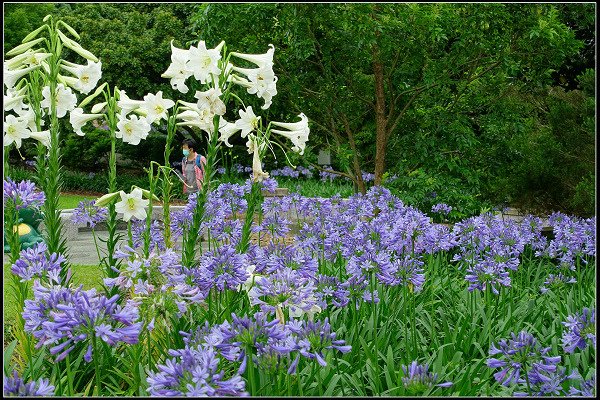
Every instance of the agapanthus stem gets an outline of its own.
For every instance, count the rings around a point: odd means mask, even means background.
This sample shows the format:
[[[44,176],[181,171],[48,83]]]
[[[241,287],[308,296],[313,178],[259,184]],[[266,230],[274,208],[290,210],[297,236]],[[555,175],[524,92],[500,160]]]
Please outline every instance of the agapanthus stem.
[[[99,396],[101,395],[101,372],[98,357],[99,359],[99,355],[97,346],[97,342],[95,334],[92,334],[92,347],[94,363],[95,372],[96,390],[96,395]]]
[[[71,368],[70,356],[71,355],[67,354],[65,359],[67,376],[68,392],[69,397],[74,395],[73,381],[73,378]]]

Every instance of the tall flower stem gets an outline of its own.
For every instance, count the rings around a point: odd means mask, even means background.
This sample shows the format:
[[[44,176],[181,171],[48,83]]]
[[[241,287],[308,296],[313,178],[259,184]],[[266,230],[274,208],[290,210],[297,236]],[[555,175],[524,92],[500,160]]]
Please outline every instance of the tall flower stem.
[[[214,117],[214,133],[209,135],[206,158],[207,162],[204,168],[204,174],[203,183],[201,189],[197,192],[196,205],[193,212],[191,227],[184,232],[184,238],[182,264],[187,267],[192,266],[194,262],[196,253],[196,247],[200,231],[201,224],[204,217],[206,201],[212,188],[212,182],[215,172],[215,168],[217,160],[218,142],[217,136],[219,120],[219,116]]]
[[[60,211],[58,204],[62,182],[61,159],[59,141],[59,132],[60,128],[57,113],[57,102],[56,95],[59,69],[60,57],[62,46],[58,38],[57,29],[53,20],[50,19],[50,33],[49,48],[51,55],[48,63],[49,67],[48,82],[50,93],[50,141],[49,158],[44,188],[46,196],[44,207],[44,211],[45,237],[48,249],[48,254],[56,253],[60,253],[68,259],[66,239],[63,230],[63,222],[60,215]],[[67,285],[67,272],[69,268],[69,262],[63,264],[60,274],[63,284]]]
[[[111,96],[107,89],[105,95],[107,106],[107,111],[106,113],[110,136],[111,148],[109,155],[108,188],[108,193],[113,193],[117,191],[116,172],[116,149],[117,113],[115,96]],[[107,250],[107,259],[105,264],[104,275],[109,278],[114,278],[118,276],[118,272],[111,267],[118,268],[117,261],[114,257],[114,252],[119,239],[116,234],[117,222],[117,214],[114,202],[111,202],[108,206],[107,226],[108,232],[108,237],[106,242]],[[115,287],[107,289],[107,297],[113,297],[119,290]],[[117,90],[115,87],[114,91],[116,95]]]
[[[144,257],[149,258],[149,251],[151,235],[150,234],[152,221],[153,207],[153,198],[156,188],[157,179],[155,179],[153,165],[154,161],[152,161],[148,170],[148,174],[150,189],[149,202],[147,212],[146,222],[146,226],[144,232]]]
[[[170,173],[170,169],[165,167],[170,167],[170,155],[172,150],[171,148],[176,129],[176,116],[178,113],[178,107],[176,103],[172,115],[169,115],[167,127],[167,135],[164,153],[164,164],[162,186],[163,208],[163,225],[165,245],[167,248],[171,248],[173,244],[171,238],[170,215],[170,209],[169,211],[171,195],[172,183],[169,177]]]
[[[92,334],[92,341],[93,355],[95,372],[95,376],[97,396],[100,396],[101,392],[101,377],[100,373],[101,373],[98,357],[99,359],[99,354],[98,352],[96,340],[96,336]]]

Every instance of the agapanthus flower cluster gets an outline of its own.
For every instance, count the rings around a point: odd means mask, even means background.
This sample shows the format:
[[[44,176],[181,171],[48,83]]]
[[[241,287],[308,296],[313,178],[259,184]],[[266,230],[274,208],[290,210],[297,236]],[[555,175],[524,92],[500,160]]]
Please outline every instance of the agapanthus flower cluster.
[[[259,305],[262,310],[268,313],[280,313],[289,308],[299,309],[305,312],[310,312],[316,304],[316,299],[314,295],[314,284],[312,279],[303,276],[299,272],[288,267],[284,267],[270,275],[255,280],[255,285],[249,290],[248,294],[251,305]]]
[[[509,340],[503,339],[496,344],[492,344],[489,352],[490,356],[497,356],[487,359],[487,365],[491,368],[500,368],[502,369],[494,374],[494,378],[504,386],[516,385],[526,383],[525,374],[527,374],[528,382],[533,385],[544,382],[546,374],[556,373],[557,367],[561,360],[561,356],[553,356],[549,355],[551,347],[543,347],[532,334],[522,331],[517,334],[511,332],[511,337]]]
[[[84,291],[82,287],[74,289],[57,286],[50,288],[44,287],[36,280],[33,287],[34,299],[25,301],[25,307],[22,315],[25,321],[25,331],[31,333],[38,341],[35,348],[50,345],[50,354],[56,355],[56,362],[65,358],[75,347],[78,342],[87,341],[88,347],[84,360],[89,363],[93,357],[90,336],[94,335],[113,347],[120,342],[131,344],[137,343],[142,323],[137,321],[138,317],[137,303],[129,299],[123,306],[117,304],[118,294],[109,299],[102,295],[98,295],[95,289]]]
[[[583,219],[576,217],[570,217],[561,213],[554,213],[548,218],[549,222],[553,227],[554,237],[550,242],[545,253],[549,256],[558,260],[559,266],[564,266],[572,270],[576,270],[576,259],[580,259],[583,264],[587,264],[587,257],[595,256],[596,242],[596,222],[595,217],[587,219]]]
[[[569,389],[568,395],[573,397],[577,396],[588,397],[596,397],[596,377],[592,376],[589,380],[584,380],[580,381],[578,390],[576,387],[571,386]]]
[[[532,374],[529,375],[536,377],[530,381],[529,392],[519,391],[514,391],[513,396],[522,397],[530,395],[537,396],[565,396],[569,393],[563,388],[565,383],[570,380],[573,381],[581,381],[581,376],[577,370],[573,370],[570,374],[565,367],[558,366],[555,371],[549,371],[546,369],[542,369],[538,366],[534,364]],[[576,389],[571,385],[570,390]]]
[[[66,260],[61,254],[53,253],[48,257],[46,256],[47,246],[43,241],[34,247],[21,251],[19,259],[11,266],[11,272],[21,278],[21,282],[29,281],[35,278],[42,278],[51,283],[61,284],[61,279],[60,274],[63,264]]]
[[[268,321],[266,313],[259,312],[251,317],[246,316],[240,317],[232,313],[232,322],[226,321],[218,327],[218,331],[213,332],[218,336],[212,340],[214,344],[224,358],[231,361],[241,362],[240,369],[240,373],[244,372],[248,361],[258,364],[258,361],[262,355],[267,354],[272,350],[274,345],[279,344],[289,335],[284,326],[278,319]],[[274,350],[287,354],[292,349],[282,349],[278,348]]]
[[[239,373],[227,373],[226,361],[221,358],[216,350],[211,346],[199,345],[191,348],[187,347],[181,350],[170,350],[169,354],[174,358],[167,359],[164,364],[157,365],[158,372],[150,371],[147,378],[148,386],[148,391],[151,396],[172,397],[186,396],[190,397],[221,396],[232,396],[249,395],[245,390],[245,382]]]
[[[414,395],[421,394],[425,391],[435,386],[444,388],[452,386],[452,382],[446,382],[438,383],[439,381],[438,374],[430,372],[428,364],[420,364],[415,360],[408,365],[402,365],[401,367],[404,374],[402,378],[403,385],[409,393]]]
[[[353,348],[349,345],[346,345],[344,340],[336,339],[336,333],[331,331],[331,327],[326,317],[324,321],[290,321],[288,324],[289,329],[293,334],[297,342],[297,348],[298,354],[291,367],[288,373],[294,373],[300,357],[302,356],[308,359],[315,359],[322,367],[327,366],[324,352],[328,350],[337,350],[343,353],[348,353]]]
[[[8,203],[13,204],[16,210],[28,208],[35,208],[39,209],[45,202],[45,194],[37,189],[34,183],[28,180],[17,182],[19,183],[14,182],[11,178],[7,177],[3,182],[3,196],[4,204]]]
[[[13,376],[11,377],[3,376],[3,385],[4,387],[3,392],[4,396],[9,397],[15,396],[20,397],[49,396],[53,396],[55,388],[53,385],[50,385],[49,379],[41,378],[37,381],[31,381],[26,384],[20,376],[19,378],[17,371],[13,371]]]
[[[447,215],[452,211],[452,207],[444,203],[438,203],[432,207],[431,212],[436,213]]]
[[[74,209],[71,218],[71,222],[78,224],[86,224],[93,228],[99,223],[105,222],[108,216],[108,209],[105,207],[100,207],[96,206],[94,199],[89,201],[83,201],[79,202],[77,208]]]
[[[154,249],[158,249],[158,251],[163,251],[166,249],[165,245],[165,241],[163,235],[163,231],[161,225],[158,220],[152,220],[150,227],[150,234],[149,251],[153,251]],[[143,247],[144,245],[144,236],[147,226],[146,227],[147,222],[144,220],[134,220],[132,224],[132,236],[134,248]]]
[[[470,290],[478,289],[483,290],[489,286],[495,294],[499,293],[498,286],[510,286],[509,270],[517,270],[520,264],[520,257],[524,250],[526,245],[538,244],[538,235],[531,234],[530,221],[526,222],[529,235],[522,235],[523,229],[515,222],[511,220],[503,221],[500,217],[487,213],[479,216],[470,218],[455,225],[453,230],[458,239],[459,252],[453,257],[453,261],[460,261],[467,267],[467,274],[465,279],[471,283]]]
[[[549,274],[543,285],[540,289],[540,292],[543,294],[547,293],[549,290],[553,289],[555,290],[562,287],[566,286],[566,284],[572,284],[577,282],[575,278],[573,277],[566,276],[561,273],[557,274]]]
[[[568,353],[573,353],[577,348],[584,349],[589,345],[595,349],[596,343],[595,309],[584,308],[581,313],[576,313],[567,317],[567,321],[561,323],[568,329],[563,334],[562,340],[564,350]]]
[[[199,272],[198,274],[199,278],[198,283],[202,289],[207,290],[213,287],[220,291],[228,289],[235,290],[248,279],[249,275],[246,269],[246,263],[245,256],[236,252],[235,248],[229,245],[219,247],[218,251],[208,252],[202,255],[200,261]]]

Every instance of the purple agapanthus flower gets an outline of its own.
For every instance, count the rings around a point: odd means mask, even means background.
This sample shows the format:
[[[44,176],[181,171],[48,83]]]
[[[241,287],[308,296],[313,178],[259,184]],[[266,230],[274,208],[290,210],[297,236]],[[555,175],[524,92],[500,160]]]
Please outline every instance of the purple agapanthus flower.
[[[345,344],[345,340],[336,339],[336,333],[331,331],[331,327],[326,317],[324,321],[290,321],[287,325],[296,338],[298,354],[296,359],[292,365],[297,365],[300,355],[309,359],[316,359],[321,366],[327,366],[325,359],[324,351],[329,350],[337,350],[343,353],[351,351],[351,346]],[[295,371],[287,371],[292,374]]]
[[[61,284],[60,274],[63,264],[66,260],[62,255],[55,253],[51,254],[50,257],[46,257],[47,245],[42,242],[31,248],[20,251],[20,257],[11,268],[11,272],[21,278],[21,282],[29,281],[37,277],[47,279],[47,282]]]
[[[207,290],[214,286],[220,291],[227,289],[231,289],[235,290],[238,286],[246,282],[249,277],[246,267],[245,256],[236,252],[235,247],[228,245],[224,245],[216,251],[203,254],[200,261],[200,284],[203,289]]]
[[[248,394],[245,390],[245,382],[239,373],[229,373],[225,367],[219,368],[222,360],[213,347],[200,345],[192,348],[187,348],[174,352],[168,352],[172,355],[177,354],[174,358],[167,359],[164,364],[157,365],[158,372],[149,372],[147,380],[149,386],[148,391],[151,396],[172,397],[187,396],[191,397],[226,396],[243,396]]]
[[[452,207],[444,203],[439,203],[435,205],[434,205],[431,210],[432,212],[447,215],[452,211]]]
[[[50,385],[49,379],[41,378],[37,381],[25,383],[18,375],[17,371],[13,371],[13,376],[11,377],[3,376],[3,385],[4,387],[3,392],[4,396],[10,397],[15,396],[22,397],[45,396],[53,396],[55,388],[53,385]]]
[[[573,277],[566,276],[561,273],[556,275],[552,274],[549,274],[547,279],[545,280],[544,285],[540,289],[540,291],[543,295],[551,289],[557,289],[566,285],[567,284],[572,284],[577,282],[575,278]]]
[[[596,393],[596,377],[592,376],[589,380],[581,380],[579,386],[579,390],[575,387],[571,386],[569,389],[568,396],[575,397],[573,396],[591,397],[595,397]]]
[[[349,291],[341,288],[339,279],[334,276],[318,275],[315,280],[316,285],[315,294],[317,301],[317,305],[324,310],[329,307],[329,302],[336,307],[341,308],[347,305],[349,301]]]
[[[57,355],[56,362],[61,361],[74,349],[76,343],[90,339],[91,335],[96,335],[113,347],[119,342],[131,344],[137,344],[142,322],[135,322],[138,318],[137,302],[129,300],[122,306],[116,304],[119,294],[109,299],[102,295],[97,295],[95,289],[84,291],[81,286],[76,290],[58,286],[51,288],[42,287],[36,280],[33,287],[34,299],[25,301],[25,306],[22,314],[25,321],[24,330],[32,334],[38,341],[36,347],[51,345],[50,354]]]
[[[495,258],[489,256],[472,266],[468,266],[465,278],[470,284],[467,290],[472,291],[476,289],[484,291],[489,286],[494,294],[499,294],[498,286],[510,287],[511,281],[509,274],[505,267],[502,263],[497,262]]]
[[[561,361],[561,356],[549,356],[550,347],[543,347],[539,344],[534,336],[525,331],[522,331],[517,334],[511,332],[511,339],[507,340],[503,339],[499,341],[497,346],[492,344],[489,352],[490,356],[498,356],[495,358],[490,358],[486,361],[489,368],[502,368],[501,371],[495,373],[494,378],[504,386],[527,383],[522,374],[527,373],[530,382],[538,382],[540,372],[555,373],[557,364]]]
[[[428,371],[429,367],[428,364],[420,364],[415,360],[408,365],[401,365],[404,375],[402,379],[404,386],[410,394],[416,395],[417,394],[421,394],[426,390],[434,386],[446,388],[452,386],[453,382],[447,382],[439,383],[438,373],[433,373]]]
[[[104,207],[99,207],[95,206],[95,201],[91,200],[92,201],[83,201],[79,202],[78,206],[73,211],[71,219],[71,223],[84,224],[89,224],[90,228],[94,228],[98,223],[106,221],[108,214],[108,209]]]
[[[261,279],[257,279],[254,286],[249,290],[248,294],[251,305],[259,305],[261,309],[266,312],[276,312],[278,308],[280,311],[290,307],[298,308],[305,312],[309,312],[316,303],[316,298],[314,295],[314,284],[312,279],[306,277],[291,268],[285,267]]]
[[[285,340],[289,333],[284,329],[284,325],[280,324],[278,318],[271,321],[267,321],[267,314],[260,312],[251,317],[246,316],[242,317],[232,314],[232,319],[231,323],[226,321],[220,325],[220,343],[215,346],[226,360],[242,362],[239,373],[243,373],[249,357],[252,362],[258,363],[258,359],[264,354],[269,353],[275,344],[280,344],[282,340]],[[290,349],[282,350],[274,349],[283,353],[289,353]]]
[[[581,313],[577,313],[567,317],[567,321],[562,323],[567,329],[567,331],[563,333],[562,341],[564,350],[568,353],[573,353],[576,348],[584,349],[589,344],[596,348],[595,309],[584,308]]]
[[[567,392],[563,389],[564,383],[569,380],[581,380],[581,376],[577,370],[575,370],[568,374],[565,367],[557,367],[555,371],[550,371],[540,368],[539,365],[533,365],[531,372],[528,375],[531,394],[535,396],[566,396]],[[528,396],[529,392],[522,392],[518,391],[513,393],[513,395],[519,397],[524,396]]]
[[[39,208],[45,203],[45,195],[42,191],[37,191],[34,183],[28,180],[16,183],[9,178],[6,178],[3,182],[3,198],[5,205],[8,201],[13,204],[17,210],[27,208]]]
[[[163,231],[161,225],[158,220],[152,220],[150,227],[150,237],[149,252],[156,248],[161,251],[164,251],[166,249],[165,242],[163,235]],[[146,228],[147,220],[139,220],[135,219],[132,224],[132,236],[134,248],[143,247],[144,245],[144,236]]]

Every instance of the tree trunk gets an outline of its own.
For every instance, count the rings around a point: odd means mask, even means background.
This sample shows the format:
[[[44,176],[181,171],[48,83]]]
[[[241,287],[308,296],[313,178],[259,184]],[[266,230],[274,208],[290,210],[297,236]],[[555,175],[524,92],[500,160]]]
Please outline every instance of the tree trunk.
[[[360,156],[356,144],[353,133],[351,129],[346,115],[342,114],[345,128],[349,141],[350,146],[353,153],[353,164],[355,179],[355,186],[362,194],[366,194],[366,189],[362,175],[362,171],[360,165]]]
[[[373,45],[373,67],[375,82],[375,94],[376,100],[375,104],[376,128],[376,138],[375,173],[374,184],[376,185],[380,185],[385,171],[385,160],[388,138],[386,126],[387,122],[385,114],[385,102],[383,66],[380,59],[378,45]]]

